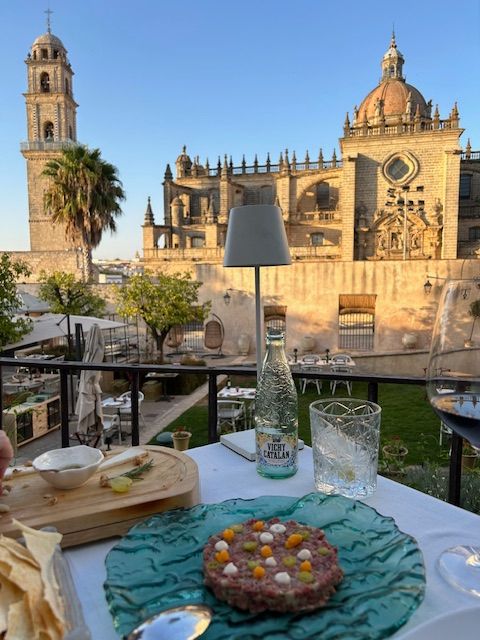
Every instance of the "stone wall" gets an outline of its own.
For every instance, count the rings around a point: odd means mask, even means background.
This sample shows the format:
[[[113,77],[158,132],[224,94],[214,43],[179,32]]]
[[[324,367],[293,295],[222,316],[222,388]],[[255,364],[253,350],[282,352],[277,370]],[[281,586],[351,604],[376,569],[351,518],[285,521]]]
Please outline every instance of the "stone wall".
[[[61,271],[75,274],[79,280],[82,275],[82,266],[81,262],[82,258],[81,254],[74,251],[53,251],[24,251],[2,252],[0,253],[7,253],[11,256],[13,260],[21,260],[25,262],[30,266],[32,273],[30,277],[26,278],[24,282],[31,283],[38,283],[41,270],[48,272]]]
[[[417,261],[311,262],[304,261],[281,267],[266,267],[261,269],[261,283],[262,305],[285,305],[287,309],[287,349],[301,348],[301,339],[311,335],[315,341],[314,351],[324,352],[327,347],[332,352],[338,351],[338,316],[339,294],[376,294],[374,352],[387,354],[404,350],[402,339],[405,333],[415,333],[417,340],[415,348],[428,352],[433,323],[444,278],[480,276],[480,260],[418,260]],[[212,311],[221,318],[225,326],[224,353],[239,353],[238,336],[243,333],[250,335],[250,354],[255,352],[255,301],[253,268],[226,268],[215,264],[168,263],[161,266],[164,271],[190,271],[203,285],[199,292],[201,301],[212,300]],[[422,358],[422,364],[415,365],[411,375],[421,375],[425,365]],[[427,295],[423,287],[428,275],[433,285],[431,293]],[[228,288],[231,297],[229,306],[225,305],[223,297]],[[413,362],[410,355],[407,362]]]

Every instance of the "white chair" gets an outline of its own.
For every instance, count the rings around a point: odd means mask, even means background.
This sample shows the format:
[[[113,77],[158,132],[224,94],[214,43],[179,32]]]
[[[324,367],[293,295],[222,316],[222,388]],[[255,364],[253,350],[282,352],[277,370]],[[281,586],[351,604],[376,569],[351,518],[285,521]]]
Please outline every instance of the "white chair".
[[[217,432],[220,433],[224,427],[229,430],[237,431],[237,425],[245,425],[246,418],[245,405],[243,401],[227,400],[217,400]]]
[[[439,439],[439,445],[442,446],[443,439],[444,435],[450,437],[452,434],[452,429],[446,425],[443,421],[440,422]]]
[[[104,442],[107,442],[107,448],[110,449],[111,438],[117,435],[119,444],[123,443],[122,442],[122,438],[120,416],[117,414],[104,414],[103,419],[103,431],[101,441],[101,446],[103,446]]]
[[[353,360],[350,355],[346,354],[335,354],[337,355],[332,356],[331,361],[333,365],[339,364],[340,365],[352,365],[354,361]]]
[[[313,366],[321,361],[321,357],[313,354],[307,354],[303,356],[300,365],[307,365],[310,372],[319,372],[322,370],[318,367]],[[300,386],[302,394],[305,394],[307,384],[315,384],[317,389],[318,394],[320,395],[322,387],[322,382],[318,379],[300,378]]]
[[[330,389],[332,394],[334,395],[338,384],[345,384],[347,388],[348,395],[351,396],[352,390],[352,382],[348,380],[331,380],[330,383]],[[330,370],[333,373],[348,374],[352,374],[352,368],[344,365],[333,365]]]
[[[119,411],[121,418],[126,420],[127,422],[131,422],[131,391],[127,391],[122,394],[117,398],[120,400],[125,400],[127,405],[123,408],[119,406]],[[146,427],[146,423],[141,410],[141,406],[144,400],[144,396],[143,392],[139,391],[138,394],[138,404],[139,418],[143,424],[144,427]]]

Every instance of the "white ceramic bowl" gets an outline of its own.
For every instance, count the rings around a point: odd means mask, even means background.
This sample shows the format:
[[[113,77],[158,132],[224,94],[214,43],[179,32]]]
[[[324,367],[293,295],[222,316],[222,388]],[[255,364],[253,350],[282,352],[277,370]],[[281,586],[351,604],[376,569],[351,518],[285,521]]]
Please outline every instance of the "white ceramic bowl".
[[[104,458],[103,453],[98,449],[83,445],[53,450],[44,453],[33,460],[33,467],[46,482],[59,489],[72,489],[83,485],[96,471]]]

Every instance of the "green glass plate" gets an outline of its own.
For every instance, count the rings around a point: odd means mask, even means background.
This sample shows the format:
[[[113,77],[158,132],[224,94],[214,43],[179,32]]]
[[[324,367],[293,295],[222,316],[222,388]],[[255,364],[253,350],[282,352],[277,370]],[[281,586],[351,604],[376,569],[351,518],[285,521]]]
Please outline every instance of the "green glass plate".
[[[343,497],[312,493],[301,498],[265,496],[249,500],[236,499],[216,504],[203,504],[187,509],[174,510],[155,516],[136,526],[111,550],[106,559],[107,579],[104,585],[108,604],[119,634],[127,634],[139,623],[160,610],[184,604],[205,602],[214,610],[213,622],[203,636],[207,640],[238,640],[377,639],[388,637],[407,621],[423,599],[425,587],[425,574],[422,554],[413,538],[399,530],[392,518],[382,516],[366,505]],[[345,574],[337,592],[323,609],[307,614],[250,614],[232,608],[216,599],[203,584],[202,551],[209,536],[232,524],[252,517],[266,519],[277,517],[323,528],[329,541],[338,547],[340,564]]]

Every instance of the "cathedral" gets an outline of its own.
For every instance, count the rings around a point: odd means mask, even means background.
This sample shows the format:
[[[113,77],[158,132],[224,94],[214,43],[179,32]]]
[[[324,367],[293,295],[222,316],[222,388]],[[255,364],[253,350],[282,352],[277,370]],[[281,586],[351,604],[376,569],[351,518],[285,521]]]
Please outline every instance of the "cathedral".
[[[149,198],[143,221],[143,267],[149,271],[188,272],[201,283],[200,302],[211,301],[212,312],[222,319],[225,330],[224,352],[238,354],[240,341],[254,345],[254,278],[252,268],[224,269],[223,255],[230,208],[248,204],[276,204],[281,208],[292,257],[292,266],[262,268],[262,303],[264,323],[278,323],[285,331],[289,350],[308,343],[315,352],[340,350],[387,355],[408,347],[424,354],[430,345],[432,325],[442,284],[447,278],[480,277],[480,152],[472,150],[469,140],[461,147],[460,110],[453,100],[449,113],[440,115],[437,105],[404,79],[404,59],[393,36],[382,60],[380,82],[339,123],[341,153],[326,157],[321,150],[314,157],[284,150],[274,162],[270,156],[237,165],[227,156],[212,166],[183,149],[175,163],[175,175],[167,164],[163,185],[163,211],[157,220]],[[32,282],[37,282],[40,270],[62,269],[82,277],[82,251],[66,241],[63,229],[52,225],[42,206],[47,182],[42,173],[45,163],[59,154],[66,146],[77,143],[76,104],[73,95],[73,72],[63,42],[52,33],[48,21],[47,32],[35,40],[27,57],[27,89],[25,95],[28,139],[20,145],[27,165],[31,251],[14,253],[32,265]]]
[[[229,211],[232,207],[250,204],[277,204],[282,210],[292,255],[295,260],[334,260],[338,261],[448,259],[480,256],[480,156],[471,151],[469,142],[463,152],[458,142],[462,132],[457,103],[444,118],[430,100],[426,101],[419,89],[405,82],[404,59],[393,34],[389,47],[382,59],[380,83],[346,116],[340,141],[341,157],[325,158],[321,150],[313,159],[307,154],[301,159],[285,150],[275,164],[268,156],[262,165],[255,156],[253,164],[246,164],[245,157],[237,167],[226,156],[213,167],[188,154],[185,146],[175,163],[175,178],[167,165],[164,178],[164,224],[156,224],[150,201],[145,214],[143,229],[145,263],[152,265],[164,260],[188,259],[204,262],[222,262]]]

